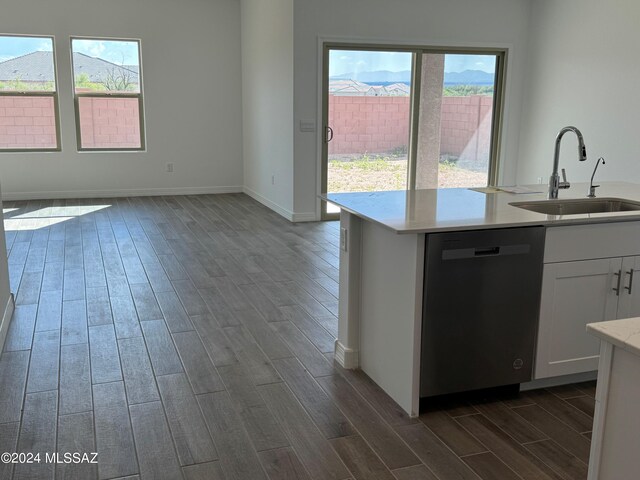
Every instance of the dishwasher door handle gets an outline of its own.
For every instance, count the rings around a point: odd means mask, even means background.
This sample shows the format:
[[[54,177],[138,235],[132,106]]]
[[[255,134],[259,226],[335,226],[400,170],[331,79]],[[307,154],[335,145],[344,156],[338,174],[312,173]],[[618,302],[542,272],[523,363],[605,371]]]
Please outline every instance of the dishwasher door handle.
[[[474,254],[474,256],[478,257],[479,256],[495,256],[500,254],[500,247],[498,246],[499,247],[480,248],[476,248]]]
[[[442,261],[451,260],[466,259],[492,257],[512,255],[518,255],[529,254],[531,250],[531,246],[528,244],[514,244],[510,245],[506,245],[483,247],[460,248],[452,249],[442,249]]]

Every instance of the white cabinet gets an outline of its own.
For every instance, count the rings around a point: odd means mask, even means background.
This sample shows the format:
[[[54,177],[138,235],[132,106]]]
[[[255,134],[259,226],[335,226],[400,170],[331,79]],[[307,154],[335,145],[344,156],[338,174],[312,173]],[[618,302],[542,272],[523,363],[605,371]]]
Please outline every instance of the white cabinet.
[[[623,260],[621,276],[621,287],[618,305],[617,318],[627,318],[640,316],[640,256],[626,257]]]
[[[550,228],[547,232],[536,359],[534,377],[538,379],[598,370],[599,341],[586,332],[586,324],[640,315],[640,238],[637,221],[624,224],[607,224]]]

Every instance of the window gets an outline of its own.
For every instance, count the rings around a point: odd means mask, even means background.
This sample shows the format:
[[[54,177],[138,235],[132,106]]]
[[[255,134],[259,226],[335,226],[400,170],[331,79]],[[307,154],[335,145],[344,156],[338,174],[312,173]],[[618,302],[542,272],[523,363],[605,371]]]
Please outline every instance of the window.
[[[500,106],[497,102],[500,98],[500,81],[502,74],[503,57],[500,53],[440,51],[423,51],[417,59],[420,66],[421,87],[418,99],[420,105],[415,111],[416,128],[415,159],[413,177],[415,188],[458,188],[481,187],[495,183],[497,170],[497,116]]]
[[[53,38],[49,37],[17,36],[0,35],[0,151],[8,152],[23,151],[60,151],[58,124],[58,106]]]
[[[80,38],[73,38],[71,42],[74,83],[76,121],[78,149],[82,151],[126,150],[144,150],[143,104],[140,62],[140,42],[136,40],[115,40]]]

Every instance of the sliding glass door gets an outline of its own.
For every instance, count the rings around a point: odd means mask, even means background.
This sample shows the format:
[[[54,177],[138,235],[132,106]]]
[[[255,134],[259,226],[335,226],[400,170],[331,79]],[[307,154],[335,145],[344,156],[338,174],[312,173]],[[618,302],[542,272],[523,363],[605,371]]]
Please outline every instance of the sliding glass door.
[[[328,77],[326,145],[326,187],[328,192],[341,192],[398,190],[407,189],[408,171],[408,151],[411,123],[411,92],[413,53],[394,51],[329,49],[328,54]],[[337,212],[336,207],[328,206],[328,213]]]
[[[480,187],[495,183],[498,132],[505,53],[500,51],[494,52],[420,49],[416,48],[395,49],[326,45],[324,55],[323,115],[325,128],[323,145],[322,192],[343,192],[397,190],[417,188]],[[323,204],[323,219],[337,218],[338,209],[328,204]]]

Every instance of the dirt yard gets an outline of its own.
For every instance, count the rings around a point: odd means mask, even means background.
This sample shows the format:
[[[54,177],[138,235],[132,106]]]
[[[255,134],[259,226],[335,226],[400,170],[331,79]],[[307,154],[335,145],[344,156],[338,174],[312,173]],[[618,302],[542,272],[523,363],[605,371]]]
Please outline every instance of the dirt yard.
[[[349,160],[330,160],[328,170],[328,192],[366,191],[401,190],[406,188],[407,174],[407,159],[381,158]],[[471,187],[486,186],[488,176],[484,173],[476,172],[460,168],[451,163],[443,163],[439,165],[438,188]]]

